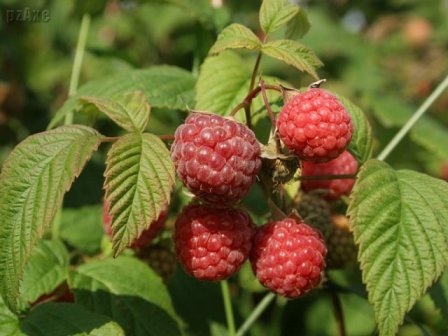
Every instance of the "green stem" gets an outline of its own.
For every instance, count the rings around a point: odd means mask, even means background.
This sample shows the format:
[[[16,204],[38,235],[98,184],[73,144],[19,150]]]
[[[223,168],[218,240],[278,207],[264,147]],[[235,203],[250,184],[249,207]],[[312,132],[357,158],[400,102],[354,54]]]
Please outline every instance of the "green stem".
[[[243,336],[245,333],[252,325],[264,311],[266,309],[276,296],[274,293],[268,293],[259,303],[238,330],[235,336]]]
[[[221,290],[223,299],[228,329],[229,336],[235,336],[235,325],[233,311],[231,301],[229,288],[228,283],[226,280],[220,281],[221,285]]]
[[[90,24],[90,14],[84,14],[81,23],[75,54],[69,86],[69,92],[67,93],[71,96],[75,94],[77,90],[78,86],[85,48]],[[72,124],[73,120],[73,113],[69,112],[65,117],[65,125]]]
[[[448,86],[448,74],[445,78],[432,93],[423,103],[419,108],[400,130],[377,157],[378,160],[384,161],[387,157],[399,143],[414,125],[433,103],[442,93]]]

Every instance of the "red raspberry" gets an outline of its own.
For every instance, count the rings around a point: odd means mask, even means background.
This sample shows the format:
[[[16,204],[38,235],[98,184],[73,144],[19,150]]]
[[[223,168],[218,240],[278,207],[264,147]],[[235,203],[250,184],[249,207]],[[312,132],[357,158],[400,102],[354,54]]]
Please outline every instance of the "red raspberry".
[[[316,230],[307,225],[303,222],[299,223],[290,217],[283,220],[271,222],[259,228],[254,238],[250,259],[255,274],[261,284],[278,294],[290,298],[297,298],[315,287],[320,283],[322,276],[322,272],[325,266],[325,258],[327,251],[321,234]]]
[[[247,259],[250,251],[254,227],[248,214],[241,210],[230,208],[216,208],[206,205],[192,204],[183,209],[175,224],[174,237],[175,250],[179,261],[187,273],[200,280],[216,281],[228,278],[236,272]]]
[[[255,178],[261,167],[260,146],[253,132],[241,123],[227,119],[217,115],[198,113],[193,113],[186,119],[184,124],[180,125],[175,132],[175,139],[171,149],[171,156],[176,168],[177,174],[187,188],[195,195],[209,202],[216,203],[232,203],[238,201],[247,194],[254,182]]]
[[[351,140],[353,132],[353,124],[350,116],[340,101],[332,94],[322,89],[316,88],[312,88],[304,92],[294,95],[283,107],[278,116],[277,123],[278,132],[281,139],[289,150],[300,158],[301,160],[315,162],[327,162],[341,154],[345,149]]]
[[[327,190],[326,199],[331,200],[337,199],[343,195],[347,195],[350,193],[355,182],[355,179],[346,178],[342,179],[308,179],[311,177],[316,177],[324,175],[329,175],[356,174],[358,167],[358,163],[354,157],[347,151],[345,151],[337,158],[329,162],[317,164],[310,162],[302,162],[302,168],[301,172],[302,176],[306,176],[308,177],[301,182],[301,188],[306,191],[316,190],[320,189]]]
[[[134,239],[130,246],[131,248],[136,249],[141,249],[149,246],[153,240],[162,229],[168,214],[167,210],[164,210],[159,216],[157,220],[153,221],[147,229],[142,232],[140,236]],[[103,219],[103,227],[106,234],[111,238],[113,233],[112,226],[112,217],[109,211],[110,206],[108,202],[104,200],[103,205],[102,217]]]

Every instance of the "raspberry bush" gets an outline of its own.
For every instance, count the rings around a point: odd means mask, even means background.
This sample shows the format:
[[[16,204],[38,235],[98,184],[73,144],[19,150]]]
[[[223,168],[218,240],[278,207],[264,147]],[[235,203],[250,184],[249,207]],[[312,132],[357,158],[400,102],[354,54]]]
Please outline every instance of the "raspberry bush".
[[[259,21],[255,26],[249,13],[232,16],[231,5],[213,1],[154,3],[145,4],[160,21],[148,35],[166,48],[156,63],[148,54],[150,67],[131,69],[112,62],[113,74],[86,81],[80,71],[103,53],[90,39],[121,40],[100,24],[89,26],[90,19],[98,20],[99,11],[112,17],[125,10],[116,1],[99,8],[75,6],[83,13],[68,96],[51,118],[47,129],[27,136],[5,157],[0,175],[0,334],[10,335],[244,335],[411,335],[418,327],[426,334],[446,334],[448,280],[445,271],[448,261],[448,182],[434,177],[442,171],[436,163],[448,162],[446,129],[423,115],[448,85],[446,78],[431,92],[415,97],[424,104],[412,115],[381,109],[381,98],[370,105],[363,94],[377,80],[373,73],[360,73],[364,59],[344,79],[360,86],[352,93],[335,80],[345,70],[342,63],[334,72],[332,61],[313,38],[304,38],[311,27],[306,8],[285,0],[264,0],[257,10]],[[186,13],[195,17],[192,30],[175,43],[158,40],[158,34],[172,24],[177,28],[168,33],[173,38],[185,31]],[[426,158],[411,166],[400,160],[404,155]],[[176,59],[185,53],[193,54],[190,65]],[[426,34],[410,47],[419,49],[427,43]],[[334,46],[330,28],[324,35],[329,46]],[[81,193],[80,204],[73,204],[72,194]],[[439,159],[427,162],[428,153],[436,153]],[[179,15],[174,21],[164,20],[175,12]],[[90,170],[101,171],[93,179]],[[386,88],[397,87],[397,83],[387,83]]]

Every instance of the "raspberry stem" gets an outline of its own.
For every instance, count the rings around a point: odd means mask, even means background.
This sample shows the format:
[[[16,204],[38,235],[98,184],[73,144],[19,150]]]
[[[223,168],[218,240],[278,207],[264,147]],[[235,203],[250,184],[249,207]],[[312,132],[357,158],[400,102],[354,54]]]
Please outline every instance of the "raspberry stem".
[[[269,292],[259,303],[248,317],[241,326],[238,330],[235,336],[243,336],[245,333],[259,317],[269,305],[273,300],[276,296],[273,292]]]
[[[221,290],[224,303],[224,306],[227,323],[229,336],[235,336],[235,325],[233,311],[231,301],[229,288],[228,283],[226,280],[222,280],[224,281],[220,281],[221,286]]]
[[[334,175],[328,174],[330,175],[321,175],[317,176],[309,175],[302,175],[297,179],[301,180],[322,180],[341,179],[356,179],[356,174],[346,174]]]
[[[340,298],[337,292],[335,291],[331,291],[330,295],[331,295],[332,302],[336,319],[338,331],[338,335],[341,336],[346,336],[346,331],[344,319],[342,306]]]

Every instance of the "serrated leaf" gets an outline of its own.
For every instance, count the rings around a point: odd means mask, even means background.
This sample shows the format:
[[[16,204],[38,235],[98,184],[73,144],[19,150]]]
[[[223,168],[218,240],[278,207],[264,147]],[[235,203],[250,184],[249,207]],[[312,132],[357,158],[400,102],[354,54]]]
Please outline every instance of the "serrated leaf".
[[[228,51],[216,56],[208,57],[202,65],[197,83],[196,92],[196,110],[204,110],[223,115],[230,113],[234,107],[241,103],[248,93],[250,83],[251,71],[247,64],[246,60],[236,53]],[[252,111],[256,111],[262,108],[264,104],[260,94],[253,102]],[[279,96],[278,92],[268,91],[267,94],[270,101]],[[265,82],[280,82],[275,78],[267,76],[263,78]],[[244,113],[240,113],[236,116],[242,121],[244,120]]]
[[[219,53],[227,49],[238,49],[243,48],[253,50],[259,50],[261,47],[261,42],[257,36],[248,28],[240,24],[231,24],[222,31],[218,36],[217,40],[211,48],[209,52],[211,55]]]
[[[293,18],[287,23],[287,27],[286,31],[285,36],[287,39],[291,39],[293,40],[301,38],[308,32],[311,26],[307,15],[305,11],[301,8],[299,8],[299,9],[294,18]]]
[[[56,113],[49,125],[48,128],[52,128],[62,121],[67,113],[79,110],[78,100],[80,96],[110,97],[135,90],[139,90],[143,92],[152,107],[185,110],[193,104],[195,79],[191,73],[178,67],[162,65],[164,66],[154,66],[147,69],[139,69],[126,71],[89,82],[79,88],[76,95],[71,96]]]
[[[98,205],[93,206],[86,206],[74,209],[66,208],[62,210],[60,229],[59,235],[61,239],[67,242],[71,246],[84,253],[91,255],[100,252],[102,239],[104,235],[104,230],[101,223],[102,207]]]
[[[69,262],[69,255],[67,250],[62,242],[57,240],[40,240],[31,253],[29,260],[25,268],[22,285],[20,289],[20,298],[23,303],[22,309],[27,307],[38,299],[41,295],[49,294],[54,290],[65,280],[66,280]]]
[[[316,72],[316,68],[322,66],[322,63],[312,50],[295,41],[282,39],[265,43],[262,48],[262,52],[267,55],[282,61],[298,69],[298,70],[306,72],[318,80],[318,76]]]
[[[78,125],[71,125],[58,128],[30,136],[17,146],[11,153],[5,162],[0,177],[0,217],[2,221],[0,232],[0,291],[11,310],[16,312],[19,287],[23,274],[24,268],[32,249],[52,221],[57,211],[61,206],[64,193],[69,189],[73,181],[80,173],[85,164],[101,142],[102,136],[93,129]]]
[[[119,323],[126,332],[126,335],[145,336],[174,335],[180,335],[177,317],[172,306],[168,291],[159,277],[145,264],[134,258],[121,256],[116,259],[109,259],[87,263],[79,267],[72,273],[70,282],[78,302],[93,312],[106,315]]]
[[[354,128],[354,133],[351,141],[348,148],[351,153],[355,156],[360,163],[364,163],[371,158],[373,147],[373,140],[372,129],[370,124],[362,110],[356,105],[346,98],[336,95],[342,103],[350,115],[353,122]]]
[[[121,127],[130,132],[143,132],[149,120],[150,106],[142,91],[136,91],[124,93],[110,98],[106,97],[84,96],[79,97],[79,100],[84,103],[88,103],[92,104],[102,112],[106,114],[110,118]]]
[[[112,321],[109,317],[89,311],[79,304],[69,303],[46,303],[38,306],[30,312],[30,313],[20,324],[22,330],[28,335],[40,335],[63,336],[71,335],[94,336],[125,336],[123,329],[117,323]]]
[[[299,10],[299,7],[288,2],[284,0],[263,0],[260,9],[259,15],[260,25],[263,30],[266,34],[272,33],[280,28],[293,18]]]
[[[107,155],[104,187],[106,191],[105,197],[110,206],[110,213],[113,219],[112,224],[113,237],[112,238],[114,255],[116,256],[157,219],[161,212],[165,210],[170,200],[170,193],[175,181],[174,165],[171,160],[169,152],[165,145],[157,136],[147,133],[140,134],[132,133],[122,137],[113,144]]]
[[[395,170],[385,163],[372,159],[362,166],[352,193],[348,212],[355,240],[359,247],[358,258],[361,264],[363,279],[367,287],[369,302],[373,305],[380,335],[395,335],[406,314],[432,283],[444,270],[448,261],[448,207],[446,195],[448,195],[448,183],[417,172],[406,170]]]
[[[19,321],[19,317],[11,312],[6,305],[0,295],[0,330],[4,336],[25,336],[20,330]]]

